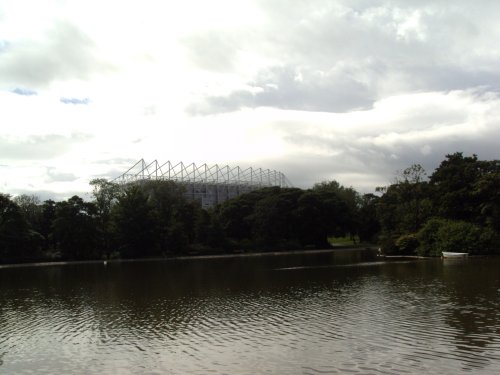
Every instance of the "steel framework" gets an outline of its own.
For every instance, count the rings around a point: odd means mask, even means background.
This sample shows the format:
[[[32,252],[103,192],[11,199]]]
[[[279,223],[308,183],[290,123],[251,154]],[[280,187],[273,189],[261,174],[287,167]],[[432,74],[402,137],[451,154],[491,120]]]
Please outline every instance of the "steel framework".
[[[260,168],[256,169],[251,167],[244,169],[238,166],[234,167],[205,164],[198,166],[194,163],[186,164],[180,162],[176,164],[169,161],[161,165],[157,160],[147,164],[142,158],[124,173],[112,181],[123,185],[151,180],[163,180],[174,181],[183,185],[186,190],[185,194],[188,198],[199,201],[203,207],[207,208],[241,194],[265,187],[277,186],[282,187],[291,187],[292,185],[283,173],[278,171]]]

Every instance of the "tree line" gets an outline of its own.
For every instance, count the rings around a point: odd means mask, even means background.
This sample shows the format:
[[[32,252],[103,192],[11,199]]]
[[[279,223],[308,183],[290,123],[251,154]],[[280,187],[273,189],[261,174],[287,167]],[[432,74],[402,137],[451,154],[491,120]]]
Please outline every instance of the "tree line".
[[[123,187],[103,179],[91,180],[92,199],[87,201],[76,195],[59,203],[52,200],[41,202],[36,196],[22,195],[13,198],[0,192],[0,263],[52,260],[78,260],[157,257],[249,251],[272,251],[329,247],[329,237],[347,237],[364,243],[379,244],[386,254],[417,254],[436,257],[443,251],[465,251],[473,253],[496,253],[500,230],[500,161],[479,161],[476,155],[465,157],[460,153],[449,155],[429,177],[420,165],[412,165],[399,174],[391,185],[376,189],[376,194],[361,194],[334,181],[320,183],[309,189],[269,187],[236,197],[208,210],[202,209],[199,203],[186,199],[182,185],[169,181],[148,181]]]
[[[471,254],[488,254],[500,252],[500,160],[478,160],[477,155],[465,156],[458,152],[447,156],[428,178],[422,166],[417,164],[405,169],[390,186],[376,189],[382,194],[377,200],[377,218],[380,225],[378,241],[387,254],[417,254],[423,256],[440,256],[443,251],[464,252]]]

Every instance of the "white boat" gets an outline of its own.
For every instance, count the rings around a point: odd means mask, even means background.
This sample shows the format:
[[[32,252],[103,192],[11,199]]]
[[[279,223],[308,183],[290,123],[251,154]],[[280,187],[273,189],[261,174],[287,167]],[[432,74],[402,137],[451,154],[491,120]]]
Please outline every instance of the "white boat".
[[[464,258],[468,256],[468,253],[458,252],[442,252],[443,259],[444,258]]]

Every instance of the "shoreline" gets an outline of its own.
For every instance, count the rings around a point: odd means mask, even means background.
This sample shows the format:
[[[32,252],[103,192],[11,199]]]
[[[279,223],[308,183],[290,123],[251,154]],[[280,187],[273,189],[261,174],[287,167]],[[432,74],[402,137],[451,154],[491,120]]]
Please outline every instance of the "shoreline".
[[[240,258],[261,257],[269,257],[289,255],[298,255],[313,254],[332,253],[340,250],[347,251],[371,250],[375,251],[379,248],[376,246],[345,246],[334,246],[329,249],[299,250],[278,251],[264,252],[258,252],[222,254],[198,255],[186,255],[170,257],[139,258],[123,259],[82,260],[70,261],[57,261],[35,262],[4,264],[0,264],[0,269],[28,267],[67,266],[65,265],[88,264],[109,264],[114,263],[137,262],[160,261],[183,260],[195,260],[218,259]]]

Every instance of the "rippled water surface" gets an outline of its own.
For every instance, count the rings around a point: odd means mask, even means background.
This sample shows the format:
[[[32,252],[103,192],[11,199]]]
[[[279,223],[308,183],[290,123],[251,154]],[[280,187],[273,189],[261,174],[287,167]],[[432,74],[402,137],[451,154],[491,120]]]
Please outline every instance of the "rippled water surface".
[[[253,258],[203,259],[95,264],[81,264],[38,267],[0,268],[0,373],[11,374],[224,374],[249,374],[266,373],[289,374],[500,374],[500,259],[378,261],[367,252],[345,252]]]

